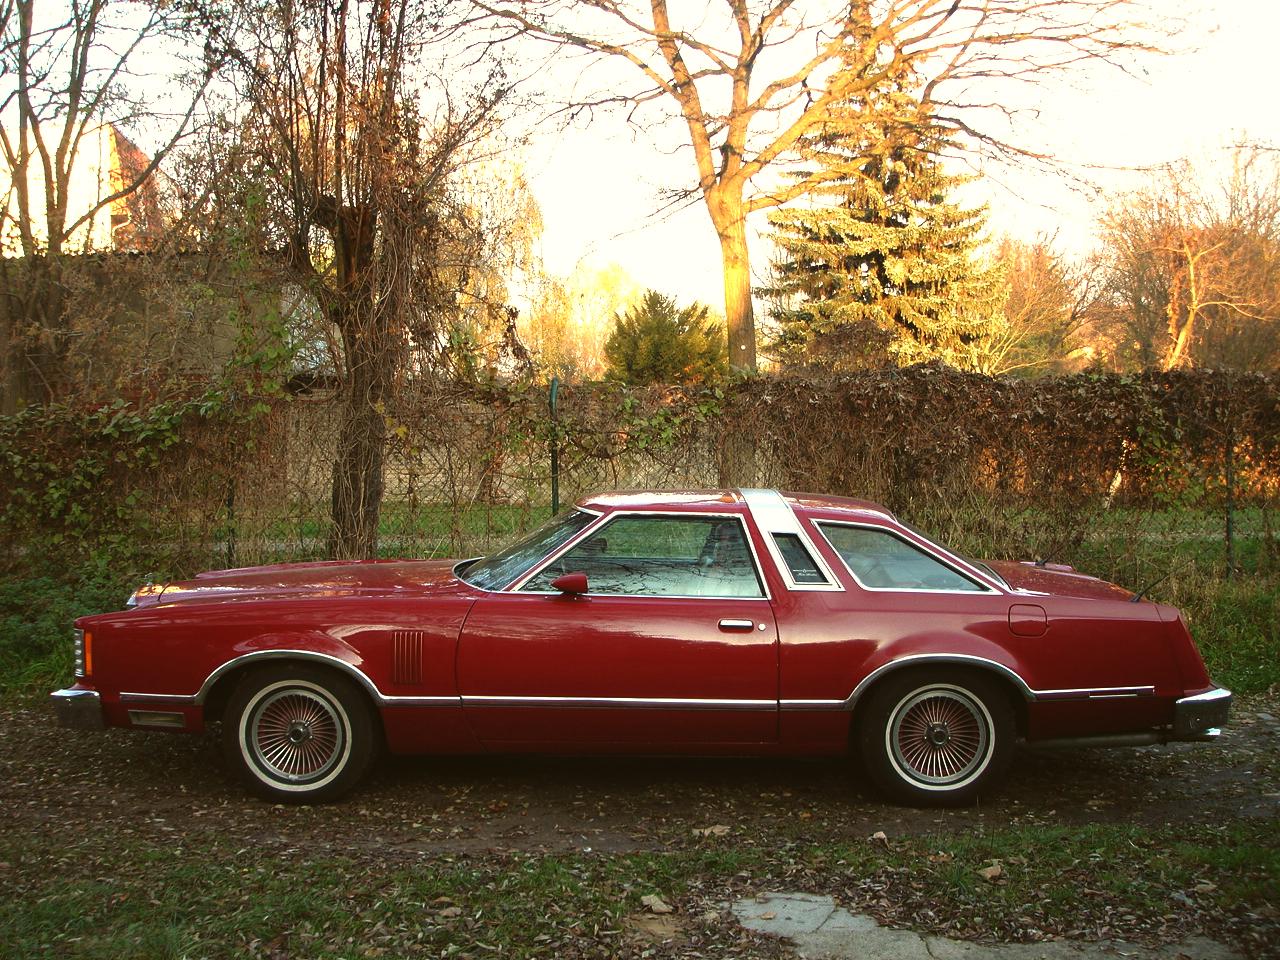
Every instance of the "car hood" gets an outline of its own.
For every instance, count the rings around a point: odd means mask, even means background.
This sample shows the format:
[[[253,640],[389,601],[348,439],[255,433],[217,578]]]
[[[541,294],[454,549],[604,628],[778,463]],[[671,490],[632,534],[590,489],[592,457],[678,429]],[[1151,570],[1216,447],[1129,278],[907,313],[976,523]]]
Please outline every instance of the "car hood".
[[[193,600],[210,601],[276,598],[411,595],[427,595],[459,592],[469,588],[452,573],[456,560],[372,560],[368,561],[328,561],[305,563],[289,563],[201,572],[194,579],[161,584],[148,584],[135,592],[129,604],[137,607]]]
[[[1069,566],[1058,564],[1040,565],[1030,562],[990,561],[988,565],[995,570],[1016,590],[1042,594],[1089,599],[1115,600],[1125,601],[1134,596],[1132,592],[1109,582],[1080,573]]]

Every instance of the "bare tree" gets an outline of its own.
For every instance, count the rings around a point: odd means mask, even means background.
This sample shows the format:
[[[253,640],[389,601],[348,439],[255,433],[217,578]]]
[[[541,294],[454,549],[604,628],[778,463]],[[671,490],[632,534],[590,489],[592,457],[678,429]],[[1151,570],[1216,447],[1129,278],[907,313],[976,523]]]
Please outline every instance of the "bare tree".
[[[203,41],[210,23],[192,4],[128,3],[118,0],[14,0],[0,5],[0,173],[7,190],[0,236],[8,254],[20,254],[21,262],[7,264],[3,281],[8,366],[6,406],[57,396],[67,332],[63,276],[65,256],[99,249],[140,248],[163,227],[154,188],[156,170],[190,131],[218,61]],[[126,139],[126,132],[143,124],[164,131],[148,156]],[[160,62],[168,76],[145,75],[140,61]],[[159,83],[166,91],[164,105],[147,92]]]
[[[907,74],[914,77],[913,91],[946,130],[965,136],[972,148],[1033,157],[1036,151],[1009,138],[1000,80],[1010,85],[1039,79],[1089,61],[1121,61],[1130,53],[1151,49],[1148,32],[1134,19],[1137,0],[719,0],[706,4],[680,4],[678,12],[665,0],[474,0],[486,20],[506,36],[526,36],[629,66],[638,83],[633,88],[581,98],[578,108],[622,104],[633,116],[648,105],[661,104],[681,119],[696,170],[696,186],[689,192],[703,199],[721,244],[731,365],[738,369],[755,370],[755,338],[747,228],[747,215],[801,197],[824,181],[824,170],[781,176],[798,142],[848,102],[877,102],[870,92]],[[875,117],[876,124],[911,123],[910,117]]]
[[[1111,320],[1139,365],[1169,370],[1187,366],[1266,367],[1280,355],[1280,165],[1258,150],[1244,148],[1233,151],[1229,173],[1216,182],[1186,160],[1163,169],[1148,185],[1119,199],[1103,217],[1103,259]]]
[[[411,351],[430,359],[449,347],[447,318],[458,309],[458,290],[468,282],[449,262],[469,217],[450,193],[451,178],[488,133],[494,110],[507,91],[497,73],[467,95],[430,82],[427,45],[444,29],[434,4],[428,0],[258,0],[246,7],[240,32],[228,41],[248,110],[244,119],[245,197],[265,208],[262,246],[315,301],[326,322],[337,332],[336,361],[344,405],[333,468],[331,552],[339,556],[369,556],[375,552],[383,486],[383,462],[390,403]],[[422,103],[438,103],[435,115],[424,114]]]
[[[982,370],[993,375],[1037,373],[1058,369],[1078,354],[1073,342],[1085,324],[1091,307],[1098,294],[1097,270],[1089,263],[1071,261],[1056,248],[1051,237],[1041,237],[1031,243],[1003,236],[994,250],[994,262],[1003,275],[1006,292],[1002,308],[1002,325],[982,341]]]

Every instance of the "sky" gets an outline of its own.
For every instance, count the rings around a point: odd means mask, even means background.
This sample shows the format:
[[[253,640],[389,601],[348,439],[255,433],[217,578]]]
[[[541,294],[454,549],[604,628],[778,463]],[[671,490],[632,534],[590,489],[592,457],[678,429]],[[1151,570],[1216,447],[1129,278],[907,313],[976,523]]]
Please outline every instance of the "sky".
[[[1174,41],[1180,50],[1143,59],[1135,77],[1110,68],[1087,76],[1045,81],[1034,93],[1039,121],[1025,119],[1019,133],[1070,164],[1075,176],[1039,169],[989,166],[964,199],[988,204],[990,230],[1026,239],[1053,234],[1064,251],[1083,254],[1094,244],[1094,221],[1108,198],[1136,185],[1143,175],[1135,170],[1193,156],[1209,169],[1225,160],[1222,147],[1246,138],[1280,146],[1280,111],[1275,102],[1275,38],[1280,35],[1280,3],[1273,0],[1152,0],[1157,11],[1181,10],[1187,27]],[[680,128],[639,131],[618,115],[600,115],[567,130],[547,125],[536,131],[522,161],[544,220],[542,251],[546,270],[567,275],[578,265],[621,264],[643,284],[685,300],[698,299],[720,310],[723,300],[718,244],[702,203],[659,214],[662,187],[692,181],[692,157],[669,149]],[[1087,190],[1074,183],[1078,176],[1092,181]],[[757,260],[768,245],[755,243]]]

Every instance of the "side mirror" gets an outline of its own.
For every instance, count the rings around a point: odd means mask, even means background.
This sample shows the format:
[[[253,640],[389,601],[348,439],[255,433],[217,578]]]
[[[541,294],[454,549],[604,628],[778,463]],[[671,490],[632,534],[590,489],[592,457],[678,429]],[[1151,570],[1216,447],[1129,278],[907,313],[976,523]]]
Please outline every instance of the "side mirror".
[[[567,573],[553,580],[551,586],[567,595],[579,595],[586,594],[588,590],[588,581],[586,573],[580,571]]]

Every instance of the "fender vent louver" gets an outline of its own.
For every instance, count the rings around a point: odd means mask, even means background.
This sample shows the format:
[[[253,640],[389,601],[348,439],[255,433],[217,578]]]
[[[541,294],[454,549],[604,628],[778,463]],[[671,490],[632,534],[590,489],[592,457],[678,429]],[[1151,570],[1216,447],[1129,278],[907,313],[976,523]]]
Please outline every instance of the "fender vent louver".
[[[423,631],[392,631],[393,648],[392,681],[398,685],[413,685],[420,684],[422,680],[422,650],[424,635]]]

